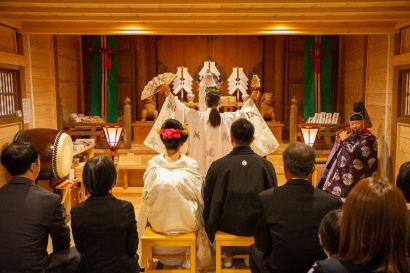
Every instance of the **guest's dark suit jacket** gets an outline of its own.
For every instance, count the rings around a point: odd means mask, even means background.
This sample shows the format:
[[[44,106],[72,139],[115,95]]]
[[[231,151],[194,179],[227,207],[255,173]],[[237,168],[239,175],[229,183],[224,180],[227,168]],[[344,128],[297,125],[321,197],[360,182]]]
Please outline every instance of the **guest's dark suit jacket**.
[[[277,185],[277,180],[275,170],[271,163],[264,158],[258,155],[248,146],[237,146],[227,155],[213,162],[208,171],[206,178],[204,196],[204,217],[205,227],[209,240],[213,242],[216,231],[220,230],[232,234],[246,236],[252,236],[255,230],[257,220],[260,218],[261,210],[258,194],[264,190],[271,188]]]
[[[319,225],[324,215],[331,210],[339,208],[339,199],[321,190],[314,188],[308,180],[300,179],[291,179],[283,186],[264,191],[259,195],[261,200],[264,212],[263,218],[258,222],[257,229],[255,233],[255,244],[257,248],[265,254],[265,261],[269,271],[276,273],[306,273],[312,266],[315,261],[326,258],[325,254],[320,246],[317,233]]]
[[[138,237],[134,209],[130,202],[117,199],[110,194],[105,196],[92,196],[85,201],[72,208],[71,212],[73,236],[78,251],[83,254],[81,261],[77,270],[78,273],[114,273],[139,272],[138,260],[136,254],[138,243]]]
[[[41,272],[46,269],[48,262],[47,244],[49,235],[51,236],[54,252],[64,249],[68,249],[70,244],[69,229],[66,224],[60,196],[52,193],[34,184],[34,181],[21,177],[13,177],[9,182],[0,189],[0,272]]]

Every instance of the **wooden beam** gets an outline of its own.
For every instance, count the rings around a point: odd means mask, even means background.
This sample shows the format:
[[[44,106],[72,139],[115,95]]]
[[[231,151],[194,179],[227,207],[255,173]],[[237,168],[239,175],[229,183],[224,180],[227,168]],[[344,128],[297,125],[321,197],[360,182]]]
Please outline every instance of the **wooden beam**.
[[[195,4],[207,3],[222,4],[240,4],[267,3],[273,3],[284,4],[291,3],[304,4],[333,3],[342,3],[348,5],[352,4],[352,1],[330,0],[322,0],[318,1],[312,0],[258,0],[254,1],[250,0],[204,0],[200,1],[194,0],[179,0],[177,1],[172,1],[172,3],[184,4],[188,3]],[[110,4],[114,3],[110,0],[46,0],[12,0],[10,1],[3,1],[3,5],[6,4],[20,3],[35,4],[39,5],[47,3],[55,4],[74,3],[84,4],[85,3],[106,4]],[[148,2],[145,0],[115,0],[116,4],[145,4]],[[356,3],[386,3],[386,0],[355,0]],[[152,4],[166,4],[171,2],[168,0],[153,0],[149,2]],[[405,0],[390,0],[387,2],[394,3],[399,3],[406,4],[409,2]]]
[[[363,23],[334,23],[330,22],[325,24],[319,23],[310,23],[306,22],[300,23],[288,23],[286,29],[273,29],[273,24],[259,23],[248,23],[244,24],[232,23],[197,23],[187,24],[183,22],[179,23],[145,24],[139,24],[135,31],[131,30],[125,30],[133,24],[118,24],[99,23],[87,24],[79,23],[51,22],[47,23],[43,22],[28,22],[23,24],[22,33],[39,34],[153,34],[158,35],[162,34],[166,35],[213,34],[239,34],[248,35],[263,34],[267,35],[282,34],[380,34],[395,33],[398,31],[395,27],[395,23]]]
[[[207,23],[228,22],[234,23],[249,22],[267,22],[271,23],[282,22],[370,22],[382,22],[404,20],[410,16],[409,14],[387,15],[374,15],[352,16],[336,16],[338,15],[311,16],[307,14],[303,16],[262,16],[252,17],[222,14],[217,16],[195,16],[193,15],[183,16],[183,14],[179,14],[152,16],[87,16],[82,13],[77,16],[41,15],[4,15],[4,18],[8,19],[17,20],[23,22],[29,21],[34,22],[49,22],[53,21],[76,22],[120,22],[143,23],[154,22],[152,23],[173,22],[182,22],[186,23],[199,22]]]
[[[400,21],[396,23],[396,28],[399,29],[404,28],[410,26],[410,20],[403,20],[405,21]]]
[[[21,22],[13,20],[5,19],[4,18],[1,14],[0,17],[0,25],[2,25],[13,28],[17,29],[21,29],[22,25],[21,26]]]
[[[17,7],[7,6],[1,8],[0,13],[4,15],[10,14],[19,15],[70,15],[70,14],[82,16],[82,14],[87,15],[103,15],[107,16],[130,15],[141,15],[145,14],[154,15],[177,14],[204,14],[204,9],[200,6],[194,6],[186,8],[163,7],[159,9],[146,7],[133,8],[113,7],[73,7],[69,8],[53,7]],[[235,8],[227,7],[212,7],[206,9],[206,14],[225,14],[255,16],[275,14],[276,15],[282,14],[287,15],[301,14],[318,15],[326,14],[347,15],[357,15],[355,16],[370,14],[390,15],[395,14],[410,14],[410,1],[409,4],[401,6],[383,7],[359,7],[353,8],[349,7],[325,8],[319,7],[312,9],[290,7],[276,8],[266,8],[239,6]]]
[[[25,64],[24,56],[16,54],[11,53],[3,52],[0,51],[0,63],[3,64],[15,65],[20,66],[24,66]]]
[[[404,54],[394,55],[393,58],[393,62],[392,60],[393,66],[405,65],[409,65],[410,63],[410,53],[406,53]]]

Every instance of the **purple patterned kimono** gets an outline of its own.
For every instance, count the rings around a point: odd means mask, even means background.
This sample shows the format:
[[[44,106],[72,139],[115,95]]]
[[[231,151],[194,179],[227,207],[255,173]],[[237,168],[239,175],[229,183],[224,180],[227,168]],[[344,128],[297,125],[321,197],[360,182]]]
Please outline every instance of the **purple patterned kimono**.
[[[341,197],[343,202],[354,185],[360,180],[366,177],[372,176],[377,170],[377,139],[366,129],[360,132],[354,133],[340,143],[335,144],[329,156],[328,160],[319,180],[317,186],[319,188],[334,195]]]

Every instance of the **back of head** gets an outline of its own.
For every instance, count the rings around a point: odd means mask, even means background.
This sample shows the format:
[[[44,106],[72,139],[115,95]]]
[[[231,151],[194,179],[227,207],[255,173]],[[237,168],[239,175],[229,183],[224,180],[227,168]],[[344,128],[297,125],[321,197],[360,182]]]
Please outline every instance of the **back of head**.
[[[253,139],[255,129],[252,123],[246,119],[242,118],[239,119],[232,123],[230,130],[231,136],[233,139],[236,145],[238,145],[249,146],[251,143]]]
[[[387,179],[378,177],[370,177],[360,181],[352,190],[349,194],[343,208],[343,212],[341,221],[339,255],[341,259],[352,262],[356,264],[363,264],[372,263],[375,267],[373,272],[383,272],[390,273],[407,272],[408,267],[406,256],[406,249],[408,234],[408,213],[405,200],[403,195],[399,189],[387,181]]]
[[[1,157],[1,163],[7,170],[12,176],[22,175],[26,173],[29,169],[32,163],[34,163],[38,160],[39,156],[37,151],[31,143],[25,142],[16,142],[7,146],[2,150]]]
[[[105,156],[99,156],[88,160],[84,167],[83,174],[83,181],[88,192],[93,196],[99,196],[108,194],[108,193],[115,184],[116,180],[116,169],[111,159]]]
[[[161,127],[160,136],[161,140],[164,144],[167,150],[176,150],[184,143],[185,143],[188,138],[189,135],[187,129],[183,127],[183,126],[178,120],[174,119],[169,119],[165,121]]]
[[[399,171],[396,182],[396,184],[402,191],[405,197],[407,202],[410,202],[410,161],[403,163],[400,168]]]
[[[283,154],[283,158],[284,164],[292,175],[299,178],[307,178],[312,171],[314,167],[315,161],[315,152],[311,146],[305,144],[300,142],[290,144],[284,151]]]
[[[318,234],[320,239],[321,244],[325,252],[330,256],[331,256],[337,253],[339,245],[340,225],[342,211],[340,209],[336,209],[329,212],[324,216],[321,222],[318,230]]]
[[[218,127],[221,123],[221,117],[219,112],[217,108],[219,103],[220,97],[221,96],[217,93],[209,92],[206,94],[205,101],[208,108],[211,108],[211,110],[208,121],[212,128],[213,127]]]

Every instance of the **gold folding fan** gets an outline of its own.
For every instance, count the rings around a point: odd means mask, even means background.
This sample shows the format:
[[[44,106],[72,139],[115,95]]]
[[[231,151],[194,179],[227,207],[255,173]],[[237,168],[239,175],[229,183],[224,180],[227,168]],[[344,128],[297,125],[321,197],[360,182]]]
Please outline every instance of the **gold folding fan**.
[[[155,77],[150,81],[147,84],[144,88],[144,89],[141,96],[141,100],[143,100],[157,93],[161,90],[160,86],[167,86],[172,83],[175,78],[176,78],[176,74],[175,74],[168,72],[166,73],[160,74]]]

